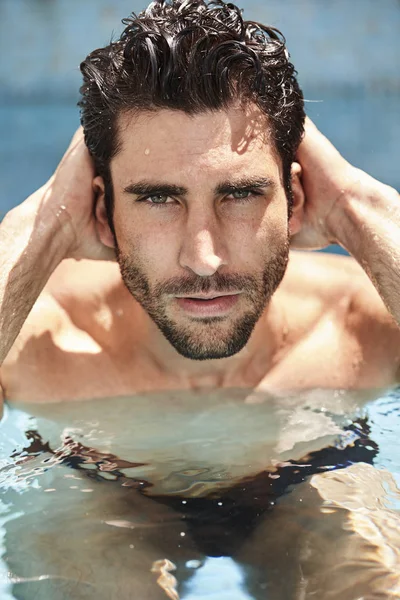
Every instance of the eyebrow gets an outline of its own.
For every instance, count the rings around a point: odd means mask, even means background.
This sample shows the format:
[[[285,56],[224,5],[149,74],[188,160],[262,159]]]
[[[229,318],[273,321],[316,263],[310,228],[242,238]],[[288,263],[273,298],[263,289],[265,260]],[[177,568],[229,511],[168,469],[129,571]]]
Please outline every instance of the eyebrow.
[[[177,195],[182,196],[187,194],[188,192],[187,188],[179,186],[163,183],[145,181],[141,181],[136,183],[131,183],[122,189],[126,193],[140,196],[151,195],[165,195]]]
[[[132,182],[123,188],[124,193],[140,196],[153,195],[186,196],[190,193],[187,187],[168,184],[162,182],[141,181],[137,182]],[[229,194],[239,190],[245,190],[267,188],[273,189],[276,185],[273,179],[266,177],[255,177],[257,178],[245,177],[247,178],[236,179],[225,181],[217,185],[215,189],[215,194]]]
[[[272,179],[267,177],[255,178],[243,178],[224,182],[218,185],[215,190],[216,194],[228,194],[238,190],[247,190],[254,189],[271,188],[271,189],[275,187],[275,183]]]

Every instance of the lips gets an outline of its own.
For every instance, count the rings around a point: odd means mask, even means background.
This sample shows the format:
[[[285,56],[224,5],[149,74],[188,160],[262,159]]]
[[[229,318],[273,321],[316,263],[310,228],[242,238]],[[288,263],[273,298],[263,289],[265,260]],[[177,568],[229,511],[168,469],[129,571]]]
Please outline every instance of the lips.
[[[238,293],[231,293],[223,295],[218,295],[183,297],[176,297],[176,301],[179,307],[185,311],[185,312],[198,317],[223,316],[227,314],[238,301],[240,294]]]
[[[225,292],[223,293],[211,293],[206,295],[204,294],[193,295],[183,296],[175,296],[178,298],[183,298],[197,300],[212,300],[216,298],[230,296],[236,295],[240,292]]]
[[[190,300],[208,301],[216,298],[223,297],[226,295],[222,294],[218,296],[203,297],[191,296],[183,297]]]

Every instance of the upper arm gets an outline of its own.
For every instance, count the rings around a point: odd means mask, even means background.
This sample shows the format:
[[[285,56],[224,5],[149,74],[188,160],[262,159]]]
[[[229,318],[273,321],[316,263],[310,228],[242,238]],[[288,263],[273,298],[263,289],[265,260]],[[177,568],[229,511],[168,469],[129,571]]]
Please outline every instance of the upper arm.
[[[3,388],[2,384],[1,371],[0,372],[0,419],[2,418],[3,414],[4,401],[5,397]]]
[[[352,297],[348,318],[348,327],[353,335],[357,338],[363,351],[365,361],[377,367],[380,371],[384,379],[393,384],[400,381],[400,328],[386,307],[372,283],[368,280],[357,287]]]
[[[53,338],[60,328],[62,323],[61,310],[52,296],[44,291],[39,297],[22,327],[20,332],[2,364],[0,372],[0,403],[12,398],[16,391],[23,389],[27,385],[26,381],[38,371],[41,363],[51,364],[51,350]]]

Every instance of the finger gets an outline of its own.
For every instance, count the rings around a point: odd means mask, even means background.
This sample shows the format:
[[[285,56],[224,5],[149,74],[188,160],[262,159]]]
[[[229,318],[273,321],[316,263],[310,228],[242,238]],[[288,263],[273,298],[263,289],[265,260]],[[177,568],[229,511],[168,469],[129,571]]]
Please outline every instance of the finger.
[[[104,245],[99,242],[96,246],[84,247],[79,248],[76,252],[72,252],[69,257],[78,260],[84,259],[105,261],[109,261],[116,262],[116,254],[115,249],[108,247]]]
[[[309,117],[306,117],[305,126],[305,135],[298,149],[297,158],[301,164],[309,160],[321,162],[321,159],[328,160],[332,160],[343,159],[339,152],[335,147],[321,131],[317,127]]]
[[[76,130],[76,131],[65,153],[56,170],[56,173],[60,168],[60,167],[72,159],[77,161],[79,164],[83,164],[89,168],[92,175],[94,174],[94,165],[93,160],[85,143],[82,126]]]
[[[71,145],[81,141],[84,141],[84,134],[83,127],[81,126],[79,126],[75,132],[71,140]]]

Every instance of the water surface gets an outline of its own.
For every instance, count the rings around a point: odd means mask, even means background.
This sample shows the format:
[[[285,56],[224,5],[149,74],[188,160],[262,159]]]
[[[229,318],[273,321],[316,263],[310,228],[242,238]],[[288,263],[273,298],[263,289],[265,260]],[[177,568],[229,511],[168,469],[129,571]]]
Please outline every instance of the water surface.
[[[0,444],[2,460],[0,493],[3,533],[2,598],[57,600],[92,598],[201,599],[319,599],[398,598],[400,594],[399,492],[400,454],[396,445],[400,429],[399,390],[356,392],[316,390],[279,398],[261,394],[254,395],[242,390],[227,390],[209,393],[179,392],[81,402],[45,404],[10,404],[0,429]]]

